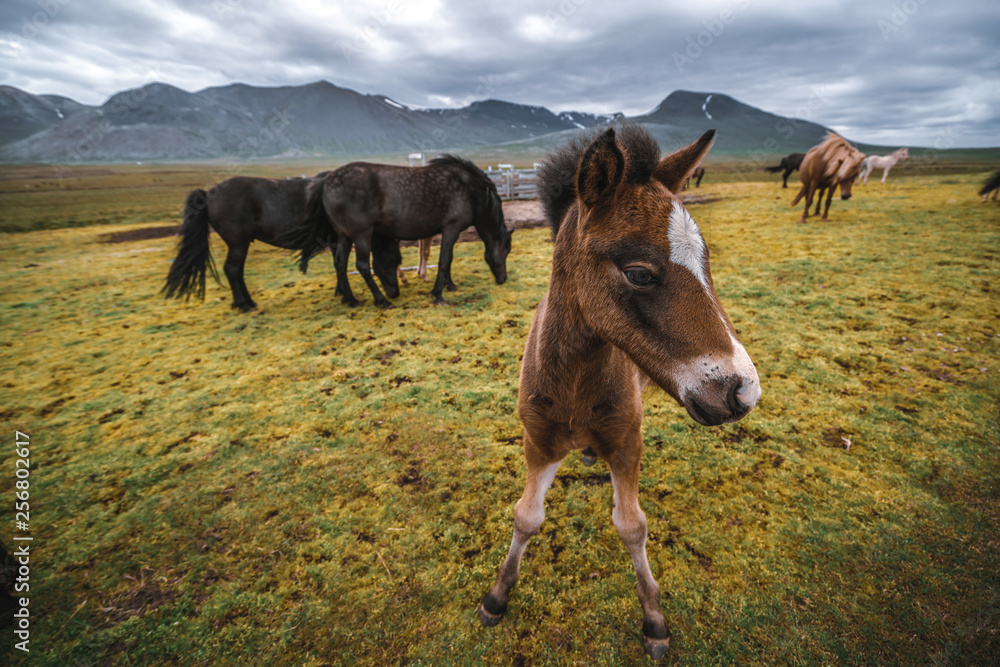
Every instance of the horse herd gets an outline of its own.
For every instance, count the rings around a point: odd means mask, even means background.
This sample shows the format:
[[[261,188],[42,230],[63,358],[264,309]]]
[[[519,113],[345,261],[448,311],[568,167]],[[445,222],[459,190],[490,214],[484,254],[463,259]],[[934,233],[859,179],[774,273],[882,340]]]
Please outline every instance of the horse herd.
[[[826,221],[834,192],[839,186],[842,200],[848,200],[852,195],[852,187],[855,182],[861,182],[866,186],[870,173],[877,168],[883,169],[882,184],[884,184],[891,168],[898,162],[909,158],[908,148],[901,148],[886,156],[867,156],[835,133],[829,133],[823,142],[804,153],[793,153],[785,156],[777,166],[765,167],[766,171],[773,173],[783,171],[783,188],[787,188],[788,176],[797,169],[803,186],[792,202],[792,207],[805,198],[805,208],[799,222],[806,223],[813,197],[818,198],[814,215],[819,215],[824,191],[827,197],[822,219]]]
[[[506,281],[506,258],[511,248],[511,234],[504,221],[500,197],[491,179],[470,161],[447,154],[418,169],[358,162],[308,178],[282,179],[233,177],[208,190],[195,189],[186,197],[182,238],[163,291],[166,297],[204,296],[207,273],[218,279],[210,253],[209,234],[213,227],[229,248],[223,268],[233,295],[233,307],[246,312],[256,307],[244,281],[244,265],[250,243],[255,240],[300,252],[300,269],[305,272],[311,257],[329,247],[333,253],[337,277],[336,292],[347,305],[358,305],[347,279],[348,256],[353,245],[356,253],[356,266],[379,306],[391,306],[371,276],[372,268],[391,299],[399,295],[397,272],[401,261],[399,240],[423,240],[442,234],[439,266],[432,294],[440,303],[443,289],[456,290],[451,274],[452,248],[462,230],[474,225],[486,248],[485,259],[499,285]]]
[[[275,179],[237,176],[206,190],[193,189],[186,199],[182,239],[162,292],[168,297],[204,297],[207,274],[219,280],[209,248],[209,234],[213,228],[229,247],[223,268],[233,295],[232,307],[247,312],[257,307],[245,284],[244,266],[250,243],[255,240],[299,252],[299,268],[305,273],[311,257],[329,247],[337,273],[336,292],[346,305],[358,305],[347,278],[348,257],[353,246],[358,270],[378,306],[391,307],[390,299],[399,296],[400,240],[419,241],[419,276],[425,280],[431,237],[441,234],[440,256],[436,280],[431,292],[436,302],[443,302],[442,291],[457,289],[450,273],[454,246],[460,232],[473,225],[485,245],[485,259],[499,285],[506,281],[506,257],[510,250],[511,234],[504,222],[500,197],[491,179],[471,161],[445,154],[423,167],[412,168],[357,162],[307,178]],[[799,221],[805,223],[814,197],[818,216],[825,192],[827,200],[822,219],[826,221],[834,192],[839,186],[842,199],[849,199],[854,181],[866,183],[872,169],[883,168],[883,185],[892,166],[910,156],[904,147],[885,157],[864,155],[841,137],[831,132],[823,142],[806,153],[790,153],[777,166],[765,168],[772,173],[783,170],[783,188],[792,172],[798,169],[803,186],[791,205],[805,198],[805,209]],[[693,177],[699,186],[706,169],[698,164],[679,186],[684,190]],[[372,278],[373,271],[383,289]]]
[[[668,393],[696,423],[709,426],[738,421],[762,398],[758,373],[719,299],[711,275],[708,250],[700,229],[677,195],[689,179],[703,174],[700,164],[715,140],[711,129],[689,146],[662,158],[656,140],[638,124],[589,130],[547,156],[538,173],[541,204],[555,235],[548,291],[535,311],[525,346],[518,387],[518,406],[527,472],[523,494],[516,503],[510,549],[478,611],[484,627],[502,621],[527,543],[544,522],[544,498],[562,462],[572,452],[581,449],[586,466],[604,460],[613,482],[613,523],[634,564],[645,649],[655,660],[666,654],[671,636],[660,608],[660,591],[646,556],[647,523],[638,499],[642,438],[642,392],[650,381]],[[474,225],[484,245],[486,261],[497,283],[504,283],[511,241],[496,188],[486,174],[467,160],[446,155],[423,167],[400,167],[359,162],[307,178],[281,180],[236,176],[207,191],[196,189],[187,197],[183,236],[164,289],[167,296],[204,295],[206,274],[216,275],[208,244],[209,227],[214,228],[230,248],[223,268],[232,290],[234,307],[248,311],[255,307],[242,276],[249,242],[256,240],[298,251],[303,272],[312,256],[329,247],[334,254],[338,290],[346,304],[357,304],[347,280],[347,259],[353,245],[358,268],[377,304],[390,305],[371,276],[373,268],[390,299],[398,295],[399,241],[442,235],[439,266],[432,293],[439,302],[445,289],[455,289],[451,274],[452,250],[460,231]],[[888,169],[906,154],[906,148],[875,162],[832,132],[823,143],[770,171],[798,169],[803,185],[792,205],[805,198],[804,223],[815,195],[817,216],[824,192],[827,196],[825,221],[834,190],[849,199],[852,184],[875,168]]]

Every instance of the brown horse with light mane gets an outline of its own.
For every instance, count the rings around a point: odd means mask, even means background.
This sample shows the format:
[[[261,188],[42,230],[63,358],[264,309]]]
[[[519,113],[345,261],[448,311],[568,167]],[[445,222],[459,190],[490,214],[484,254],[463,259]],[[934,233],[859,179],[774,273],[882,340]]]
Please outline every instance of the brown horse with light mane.
[[[841,199],[848,200],[851,196],[852,186],[861,169],[865,154],[852,146],[843,137],[831,132],[821,144],[810,149],[805,155],[799,169],[799,177],[803,184],[802,188],[790,205],[795,206],[804,196],[806,200],[805,208],[799,222],[805,224],[814,194],[817,198],[815,215],[819,215],[824,190],[828,194],[822,220],[826,222],[834,190],[839,186],[841,190]]]
[[[758,375],[714,289],[704,237],[676,194],[711,146],[715,130],[710,130],[695,143],[661,159],[657,141],[638,125],[627,125],[598,134],[587,134],[547,157],[539,173],[540,196],[555,234],[549,290],[535,313],[523,356],[518,401],[527,471],[526,487],[515,508],[513,540],[492,589],[481,602],[480,621],[488,627],[497,624],[504,614],[526,544],[544,520],[544,498],[563,459],[574,450],[592,451],[609,466],[614,490],[612,520],[631,557],[636,573],[642,610],[645,649],[652,658],[661,658],[669,647],[669,631],[660,607],[660,591],[648,564],[645,547],[648,524],[637,500],[642,449],[642,391],[650,380],[670,394],[701,425],[715,425],[739,420],[756,405],[762,393]]]

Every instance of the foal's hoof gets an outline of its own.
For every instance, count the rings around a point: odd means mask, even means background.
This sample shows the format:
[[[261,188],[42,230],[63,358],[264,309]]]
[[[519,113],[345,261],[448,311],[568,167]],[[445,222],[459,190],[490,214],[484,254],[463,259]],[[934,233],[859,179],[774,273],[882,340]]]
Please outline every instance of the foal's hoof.
[[[597,455],[595,450],[589,446],[582,451],[582,464],[588,467],[594,465],[597,461]]]
[[[484,627],[492,627],[498,624],[502,619],[507,606],[496,603],[491,594],[487,594],[484,598],[479,610],[479,616],[481,623]]]
[[[669,647],[669,636],[662,639],[657,639],[648,637],[644,637],[644,648],[647,654],[654,660],[660,660],[668,653]]]

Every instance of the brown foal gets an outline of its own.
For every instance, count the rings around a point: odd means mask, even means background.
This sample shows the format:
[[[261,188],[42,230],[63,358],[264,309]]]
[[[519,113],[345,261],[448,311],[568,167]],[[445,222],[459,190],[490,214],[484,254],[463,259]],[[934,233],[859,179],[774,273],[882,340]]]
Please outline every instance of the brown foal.
[[[697,422],[707,426],[739,420],[755,406],[761,394],[757,372],[716,294],[709,269],[708,250],[698,227],[675,195],[710,148],[715,133],[712,129],[693,144],[661,159],[657,142],[640,126],[626,125],[580,138],[548,157],[539,175],[545,213],[556,232],[549,289],[534,316],[523,358],[518,399],[527,469],[526,487],[515,508],[514,537],[495,584],[479,607],[482,624],[492,626],[502,619],[526,544],[544,520],[544,498],[564,457],[574,449],[592,451],[609,466],[614,489],[613,523],[630,554],[636,572],[646,652],[655,659],[663,656],[669,647],[669,632],[660,608],[659,587],[650,570],[645,551],[646,519],[638,501],[640,460],[643,449],[641,392],[650,379],[674,397]]]

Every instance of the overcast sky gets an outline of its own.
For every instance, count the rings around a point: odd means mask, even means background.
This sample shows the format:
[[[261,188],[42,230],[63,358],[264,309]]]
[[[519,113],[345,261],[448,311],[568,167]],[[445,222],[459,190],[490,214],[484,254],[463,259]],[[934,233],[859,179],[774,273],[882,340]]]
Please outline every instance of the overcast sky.
[[[4,0],[0,13],[0,82],[38,94],[61,94],[88,104],[99,104],[118,91],[160,80],[190,91],[236,82],[263,86],[298,85],[323,79],[365,93],[379,93],[413,106],[451,107],[490,97],[563,111],[646,113],[676,89],[722,93],[775,114],[804,118],[829,126],[855,141],[889,145],[948,147],[1000,146],[1000,7],[995,0],[851,0],[796,3],[789,0],[647,1],[550,0],[473,2],[454,0],[354,0],[350,2],[230,0]]]

